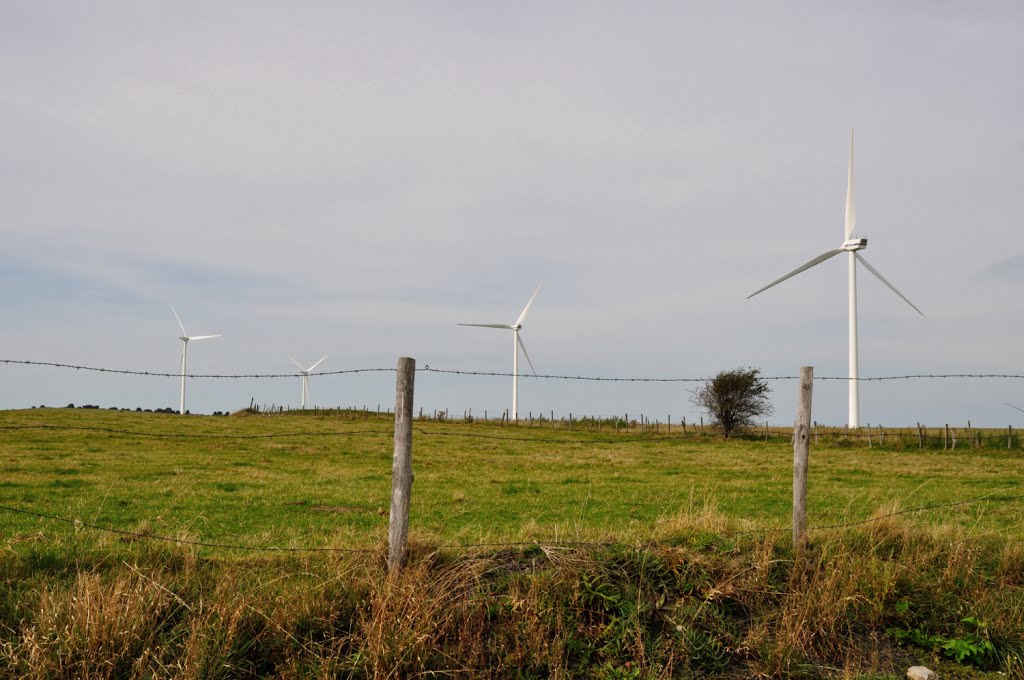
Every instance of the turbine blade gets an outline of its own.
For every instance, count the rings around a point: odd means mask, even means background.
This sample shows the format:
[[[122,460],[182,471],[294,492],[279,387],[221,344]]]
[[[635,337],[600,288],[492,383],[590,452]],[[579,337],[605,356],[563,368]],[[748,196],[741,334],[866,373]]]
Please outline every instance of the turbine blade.
[[[843,252],[843,249],[835,249],[822,254],[764,287],[747,296],[747,300],[770,288],[828,259]]]
[[[858,253],[855,252],[856,259],[870,272],[889,288],[898,296],[922,316],[926,316],[914,304],[887,280]]]
[[[288,357],[290,361],[300,369],[300,371],[304,371],[305,370],[301,364],[292,357],[289,355]]]
[[[178,315],[172,304],[171,307],[172,311],[178,323],[182,333],[182,335],[187,337],[187,333],[184,328],[179,316]]]
[[[1019,411],[1024,412],[1024,409],[1022,409],[1014,405],[1007,402],[1002,402],[1006,405],[1010,407]]]
[[[187,338],[191,341],[206,339],[222,337],[222,334],[216,334],[214,335],[190,336]]]
[[[521,326],[525,319],[538,293],[541,288],[542,284],[539,284],[537,288],[525,307],[519,316],[514,325],[517,326]]]
[[[327,358],[327,355],[323,357],[315,363],[308,369],[307,368],[307,372],[311,372],[314,369],[322,362]]]
[[[853,146],[854,138],[853,130],[851,128],[850,150],[848,170],[848,181],[846,201],[845,224],[845,240],[850,240],[854,231],[856,219],[854,202],[853,171],[854,150]]]
[[[476,327],[497,328],[501,329],[514,330],[513,326],[506,324],[463,324],[459,323],[461,324],[456,324],[461,326]]]
[[[519,346],[528,362],[531,368],[531,370],[536,376],[536,372],[530,359],[522,340],[520,335],[517,332],[516,336]]]

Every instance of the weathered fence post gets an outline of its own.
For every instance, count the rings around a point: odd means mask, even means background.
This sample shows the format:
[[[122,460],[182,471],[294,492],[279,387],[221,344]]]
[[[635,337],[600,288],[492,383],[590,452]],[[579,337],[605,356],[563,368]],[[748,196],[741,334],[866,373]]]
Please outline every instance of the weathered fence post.
[[[948,446],[950,433],[948,424],[949,423],[945,424],[944,439],[943,446],[943,450],[946,450]]]
[[[800,379],[797,415],[794,427],[793,490],[793,544],[795,549],[799,549],[805,541],[807,521],[806,516],[806,490],[809,452],[809,439],[812,405],[813,367],[806,366],[800,368]]]
[[[403,357],[398,360],[397,370],[392,489],[389,525],[388,570],[390,577],[398,574],[405,562],[407,554],[408,521],[411,490],[414,477],[412,470],[412,429],[415,359]]]
[[[918,421],[917,425],[919,437],[919,449],[923,449],[923,442],[924,440],[922,424]]]
[[[1013,432],[1012,425],[1011,425],[1009,426],[1008,427],[1008,433],[1007,448],[1010,449],[1012,448],[1012,442]]]

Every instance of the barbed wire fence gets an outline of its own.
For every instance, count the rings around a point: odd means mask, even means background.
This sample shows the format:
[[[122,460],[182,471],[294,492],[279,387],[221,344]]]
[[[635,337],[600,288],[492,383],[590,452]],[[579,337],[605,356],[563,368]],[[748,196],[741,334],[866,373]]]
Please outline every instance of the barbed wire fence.
[[[510,422],[506,411],[499,423],[527,428],[527,436],[414,428],[415,436],[510,441],[541,445],[581,443],[584,431],[589,445],[702,441],[713,435],[711,429],[699,424],[650,422],[642,415],[637,419],[609,417],[556,418],[530,414],[528,420]],[[855,444],[869,447],[934,449],[981,448],[1021,448],[1022,441],[1010,425],[1005,432],[974,428],[968,422],[966,428],[929,428],[918,423],[915,428],[884,428],[870,425],[854,430],[813,424],[808,436],[816,444],[847,446]],[[45,424],[2,424],[0,431],[79,431],[101,433],[105,435],[190,440],[244,440],[317,437],[361,436],[394,437],[392,430],[376,429],[337,431],[266,432],[257,434],[234,434],[183,432],[157,432],[106,427]],[[317,547],[291,547],[203,541],[129,531],[47,513],[0,505],[0,511],[61,523],[140,540],[149,540],[220,549],[255,552],[303,552],[380,553],[380,549]],[[1020,500],[1024,495],[990,495],[942,504],[918,506],[859,521],[810,527],[809,531],[830,531],[877,522],[900,515],[988,502],[1010,502]],[[710,380],[706,377],[616,377],[548,374],[517,376],[524,379],[624,383],[701,383]],[[629,545],[633,542],[536,541],[445,544],[434,546],[440,549],[470,550],[532,546],[545,546],[566,548]],[[180,378],[183,374],[107,368],[52,362],[0,359],[1,365],[54,368],[122,375]],[[938,373],[896,375],[858,378],[862,382],[943,379],[983,379],[1024,380],[1024,373]],[[210,374],[194,373],[185,377],[200,379],[295,379],[296,373],[258,373]],[[795,433],[765,424],[763,430],[755,428],[742,435],[746,439],[770,441],[787,440],[795,444]],[[461,376],[514,377],[513,373],[430,368],[426,365],[414,372]],[[321,372],[320,376],[397,372],[395,368],[357,368]],[[774,527],[718,533],[727,535],[780,533],[790,528]],[[424,415],[421,408],[420,419],[442,422],[459,422],[444,412]],[[801,376],[764,376],[765,381],[798,381]],[[850,377],[816,376],[815,381],[850,381]],[[539,431],[549,427],[561,434],[552,437]],[[472,416],[464,413],[462,422],[476,422]],[[417,420],[410,412],[409,423]]]
[[[520,373],[518,377],[524,379],[606,382],[673,383],[705,382],[712,377],[618,377],[559,374],[546,374]],[[56,362],[26,360],[0,359],[0,364],[72,369],[82,371],[141,376],[180,378],[182,373],[174,373],[97,367]],[[927,379],[1009,379],[1024,380],[1024,373],[915,373],[883,376],[860,377],[855,380],[862,382]],[[284,373],[184,373],[186,378],[209,379],[294,379],[298,374],[294,372]],[[428,365],[416,368],[418,373],[430,373],[466,376],[502,377],[513,377],[517,374],[509,372],[464,370],[432,368]],[[394,373],[397,369],[389,367],[342,369],[318,372],[317,376],[324,376],[367,373]],[[791,381],[800,379],[799,375],[760,376],[766,381]],[[832,381],[849,381],[854,379],[847,376],[815,376],[815,380]]]

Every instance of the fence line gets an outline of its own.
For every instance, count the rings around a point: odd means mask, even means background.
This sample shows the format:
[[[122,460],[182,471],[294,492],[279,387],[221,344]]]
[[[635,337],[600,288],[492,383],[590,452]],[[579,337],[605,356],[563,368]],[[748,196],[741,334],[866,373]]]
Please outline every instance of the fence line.
[[[865,426],[864,431],[830,427],[813,426],[809,435],[817,443],[834,444],[855,441],[886,449],[926,448],[934,449],[943,448],[949,450],[990,447],[994,441],[1001,448],[1020,448],[1022,436],[1010,426],[1006,428],[950,428],[949,433],[930,434],[910,427],[881,429]],[[556,421],[566,427],[560,431],[577,435],[573,438],[561,437],[496,435],[472,432],[434,431],[416,427],[415,433],[427,437],[476,439],[544,444],[576,444],[665,443],[719,440],[719,434],[709,427],[703,431],[684,432],[681,425],[673,425],[674,432],[661,429],[662,423],[647,424],[641,434],[625,429],[620,432],[609,430],[580,429],[568,429],[568,422]],[[199,440],[257,440],[262,439],[373,436],[392,436],[392,431],[380,429],[284,432],[253,434],[239,434],[152,432],[93,426],[32,424],[28,425],[0,425],[0,431],[77,431],[136,437]],[[766,430],[754,428],[732,437],[743,441],[792,440],[792,433],[778,427]],[[544,431],[545,425],[529,425],[525,420],[517,423],[493,419],[487,424],[504,428]],[[435,422],[455,424],[476,422],[449,419]],[[573,421],[586,427],[589,421],[582,419]],[[641,428],[638,422],[632,429]]]
[[[816,376],[815,380],[868,382],[925,379],[1024,379],[1024,374],[1000,373],[952,373],[926,374],[922,373],[884,376],[851,378],[847,376]],[[517,375],[524,379],[608,382],[661,383],[676,383],[707,382],[711,377],[612,377],[531,373]],[[0,359],[0,364],[61,368],[103,373],[168,378],[181,378],[182,373],[117,369],[51,362],[24,360]],[[184,377],[199,379],[294,379],[299,373],[280,373],[200,374],[187,372]],[[464,376],[501,377],[514,377],[514,373],[495,371],[477,371],[450,369],[439,369],[427,367],[417,368],[417,372]],[[397,369],[375,367],[316,372],[317,377],[365,373],[393,373]],[[787,376],[764,376],[759,379],[770,381],[784,381],[799,380],[799,375]]]
[[[336,437],[366,435],[390,435],[390,431],[382,430],[368,430],[319,432],[269,433],[248,435],[242,434],[167,433],[147,432],[98,427],[84,426],[41,425],[0,425],[0,431],[39,430],[74,431],[99,432],[109,434],[144,437],[176,439],[230,439],[234,440],[315,437]]]
[[[58,522],[81,528],[137,539],[193,546],[252,552],[277,552],[284,553],[311,552],[365,554],[379,554],[383,552],[382,548],[291,547],[264,545],[257,546],[203,541],[136,532],[85,522],[81,520],[27,510],[0,504],[0,511],[4,511]],[[590,541],[531,540],[525,541],[471,543],[451,543],[434,545],[434,549],[471,550],[482,548],[535,546],[540,547],[671,547],[671,543],[664,542]],[[984,502],[1010,502],[1024,499],[1024,494],[1005,496],[988,495],[959,501],[918,506],[852,522],[807,527],[808,532],[832,531],[880,522],[898,516],[927,511],[971,505]],[[721,536],[762,535],[790,532],[792,527],[763,527],[744,530],[731,530],[714,532]]]

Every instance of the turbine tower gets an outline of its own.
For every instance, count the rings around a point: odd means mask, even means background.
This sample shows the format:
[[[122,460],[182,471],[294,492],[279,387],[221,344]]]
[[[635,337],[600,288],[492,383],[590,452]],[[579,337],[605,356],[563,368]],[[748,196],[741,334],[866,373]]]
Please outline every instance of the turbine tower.
[[[542,283],[537,288],[517,319],[513,324],[457,324],[464,326],[504,329],[513,331],[513,376],[512,399],[512,420],[518,420],[518,356],[520,348],[529,363],[532,372],[536,375],[534,368],[520,336],[522,325],[541,287]]]
[[[222,337],[220,334],[196,336],[189,336],[185,330],[183,325],[173,306],[171,306],[172,311],[179,325],[182,334],[180,338],[183,343],[181,358],[181,378],[180,405],[179,414],[185,414],[185,406],[186,378],[187,372],[187,350],[188,342],[192,340],[200,340],[212,338]]]
[[[859,428],[859,405],[857,307],[857,270],[856,266],[858,262],[919,314],[924,315],[915,305],[876,270],[859,252],[867,247],[867,239],[853,237],[856,220],[854,202],[853,179],[853,131],[851,131],[845,218],[844,241],[840,247],[824,253],[748,296],[749,299],[789,278],[844,252],[848,253],[848,305],[849,327],[849,401],[848,423],[850,428]]]
[[[299,368],[301,377],[301,407],[304,411],[306,405],[306,401],[309,396],[309,374],[323,361],[328,357],[327,354],[308,368],[305,368],[293,358],[289,356],[290,361]]]

